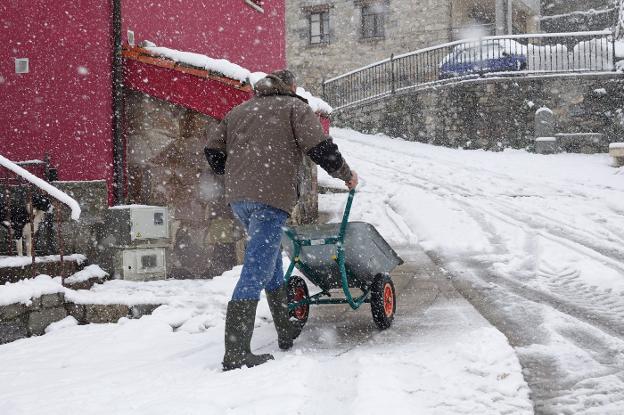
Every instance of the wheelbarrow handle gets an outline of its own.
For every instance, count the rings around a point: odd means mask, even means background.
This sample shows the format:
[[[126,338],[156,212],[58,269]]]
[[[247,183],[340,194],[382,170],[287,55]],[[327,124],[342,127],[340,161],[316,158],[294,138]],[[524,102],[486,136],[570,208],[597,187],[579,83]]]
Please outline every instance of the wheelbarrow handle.
[[[345,235],[352,204],[355,193],[355,189],[351,189],[348,196],[347,202],[343,216],[338,237],[341,242],[344,241],[344,237]]]

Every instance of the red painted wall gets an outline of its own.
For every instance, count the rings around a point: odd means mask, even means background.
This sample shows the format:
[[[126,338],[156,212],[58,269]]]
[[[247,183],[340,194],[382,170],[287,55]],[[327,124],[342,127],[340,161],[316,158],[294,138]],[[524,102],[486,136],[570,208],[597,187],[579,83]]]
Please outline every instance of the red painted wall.
[[[285,0],[263,0],[264,13],[257,12],[241,0],[163,0],[155,1],[133,0],[123,0],[122,16],[123,20],[122,34],[126,42],[128,29],[134,31],[136,41],[149,40],[160,46],[204,54],[214,58],[224,58],[253,71],[268,72],[286,67],[285,46]]]
[[[111,17],[112,13],[111,0],[96,2],[88,0],[60,1],[32,0],[1,0],[0,5],[0,153],[13,160],[43,159],[47,152],[54,167],[58,168],[59,180],[86,180],[105,179],[112,184],[112,140]],[[147,38],[160,45],[225,58],[253,70],[270,71],[285,67],[285,0],[264,0],[265,13],[259,13],[240,0],[161,0],[154,2],[139,0],[123,0],[123,37],[128,28],[134,30],[137,41]],[[14,58],[30,58],[30,74],[15,74]]]
[[[233,107],[246,101],[252,96],[250,92],[239,90],[214,80],[201,78],[174,70],[146,64],[129,59],[124,59],[124,87],[142,92],[154,97],[206,114],[213,118],[221,120]]]
[[[59,179],[67,180],[112,179],[112,141],[111,122],[112,110],[110,17],[111,9],[109,1],[96,2],[89,0],[59,1],[31,0],[2,0],[0,7],[0,153],[13,160],[42,159],[46,152],[50,154],[52,163],[59,168]],[[30,58],[30,74],[16,74],[14,58]]]

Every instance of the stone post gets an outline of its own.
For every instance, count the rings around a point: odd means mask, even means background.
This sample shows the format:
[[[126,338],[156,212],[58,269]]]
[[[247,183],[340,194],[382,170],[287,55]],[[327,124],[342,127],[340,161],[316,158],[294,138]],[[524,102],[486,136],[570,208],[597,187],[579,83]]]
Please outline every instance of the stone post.
[[[553,112],[548,107],[541,107],[536,111],[535,118],[535,151],[539,154],[552,154],[558,152],[557,140],[555,136],[555,120]]]

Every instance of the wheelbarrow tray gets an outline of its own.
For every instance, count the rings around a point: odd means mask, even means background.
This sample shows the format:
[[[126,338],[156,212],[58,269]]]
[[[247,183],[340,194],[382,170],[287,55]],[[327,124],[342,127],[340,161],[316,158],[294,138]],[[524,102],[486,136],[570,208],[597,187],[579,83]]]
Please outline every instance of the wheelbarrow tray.
[[[363,222],[349,222],[346,228],[343,246],[345,253],[345,264],[348,286],[354,288],[366,289],[370,287],[376,275],[390,272],[396,267],[402,264],[403,260],[399,256],[378,232],[373,225]],[[295,232],[298,239],[308,239],[312,241],[312,245],[302,247],[299,256],[299,268],[310,281],[325,291],[342,287],[340,267],[337,261],[337,250],[335,245],[322,243],[324,239],[336,237],[340,231],[341,223],[333,224],[307,225],[290,228]],[[294,248],[293,241],[284,235],[282,242],[284,248],[292,259]]]

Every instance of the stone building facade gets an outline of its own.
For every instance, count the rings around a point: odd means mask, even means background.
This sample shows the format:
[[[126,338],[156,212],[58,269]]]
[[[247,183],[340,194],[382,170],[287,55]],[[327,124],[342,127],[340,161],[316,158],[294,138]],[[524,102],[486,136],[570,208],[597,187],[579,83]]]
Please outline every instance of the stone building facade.
[[[541,7],[542,13],[540,25],[542,30],[549,33],[560,32],[598,30],[607,29],[613,27],[617,20],[618,12],[618,0],[541,0]]]
[[[531,150],[535,142],[535,120],[538,109],[548,107],[554,115],[556,133],[581,135],[600,134],[602,138],[590,151],[607,152],[609,142],[620,141],[624,133],[624,113],[621,108],[621,103],[624,99],[624,78],[618,73],[576,76],[544,77],[515,77],[491,79],[482,78],[435,88],[425,88],[391,95],[378,100],[350,106],[333,113],[333,125],[350,128],[369,133],[384,133],[394,137],[454,148],[500,150],[507,148],[526,149]]]
[[[322,94],[322,81],[388,57],[392,54],[399,54],[459,39],[467,35],[467,31],[476,29],[487,35],[512,33],[535,32],[538,26],[539,5],[536,0],[350,0],[343,1],[329,0],[288,0],[286,6],[287,40],[287,60],[289,68],[298,73],[300,82],[314,93]]]
[[[203,150],[209,130],[219,122],[215,119],[187,108],[157,99],[137,91],[126,90],[128,188],[127,203],[165,206],[169,208],[172,241],[167,253],[168,275],[174,278],[206,278],[216,276],[242,262],[245,234],[225,201],[223,176],[218,176],[213,173],[205,159]],[[306,158],[299,178],[302,195],[290,218],[291,223],[299,224],[315,222],[318,213],[315,166]]]

